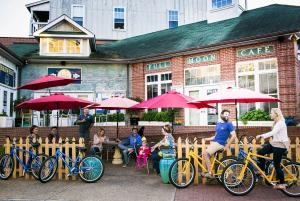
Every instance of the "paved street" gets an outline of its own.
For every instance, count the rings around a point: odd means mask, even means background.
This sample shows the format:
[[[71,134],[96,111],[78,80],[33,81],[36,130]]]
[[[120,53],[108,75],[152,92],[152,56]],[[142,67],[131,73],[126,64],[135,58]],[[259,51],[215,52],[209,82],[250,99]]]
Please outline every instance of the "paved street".
[[[268,200],[277,201],[298,200],[293,198],[288,197],[282,193],[266,186],[258,185],[251,193],[246,196],[240,197],[236,197],[229,194],[219,184],[214,184],[191,186],[186,189],[177,190],[171,185],[162,183],[160,178],[152,173],[148,176],[140,171],[136,171],[132,165],[127,168],[106,164],[105,174],[99,182],[91,184],[84,183],[80,180],[74,181],[58,181],[54,180],[46,184],[42,184],[35,180],[26,181],[22,178],[16,179],[11,179],[7,181],[0,181],[0,200],[3,201],[51,201],[77,201],[81,200],[92,201],[130,201],[134,200],[153,201],[221,201],[237,201],[243,199],[243,201],[249,201]]]

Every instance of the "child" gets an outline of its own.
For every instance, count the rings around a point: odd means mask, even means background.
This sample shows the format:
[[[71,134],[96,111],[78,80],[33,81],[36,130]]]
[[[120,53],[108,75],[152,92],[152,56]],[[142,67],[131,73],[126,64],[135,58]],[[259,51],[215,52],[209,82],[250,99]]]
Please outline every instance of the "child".
[[[139,149],[138,151],[137,162],[137,169],[141,168],[140,167],[140,160],[143,159],[143,162],[142,167],[144,167],[147,163],[147,157],[150,155],[151,151],[149,146],[148,145],[145,137],[143,137],[142,140],[142,145]]]

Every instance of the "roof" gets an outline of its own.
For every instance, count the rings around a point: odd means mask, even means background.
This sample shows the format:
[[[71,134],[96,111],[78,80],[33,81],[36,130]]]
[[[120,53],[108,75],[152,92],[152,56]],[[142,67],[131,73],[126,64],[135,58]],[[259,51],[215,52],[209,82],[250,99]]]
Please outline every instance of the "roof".
[[[49,3],[49,0],[41,0],[36,2],[30,3],[25,5],[28,10],[29,10],[29,12],[31,7],[46,3]]]
[[[176,28],[159,31],[109,43],[96,45],[97,51],[91,54],[90,59],[117,59],[134,60],[158,56],[161,55],[182,52],[190,50],[199,49],[210,47],[217,47],[221,45],[261,38],[272,36],[277,36],[300,31],[300,7],[294,6],[274,4],[269,6],[243,12],[239,17],[235,18],[208,24],[207,21],[203,21],[186,25],[180,26]],[[38,44],[34,45],[18,44],[14,44],[9,47],[20,57],[38,57]]]
[[[12,51],[2,44],[0,42],[0,55],[5,57],[7,59],[13,63],[17,65],[23,65],[23,61]]]
[[[268,6],[243,12],[239,17],[208,24],[207,21],[203,21],[186,25],[180,26],[176,28],[164,30],[130,38],[102,45],[97,45],[97,53],[108,58],[131,59],[138,59],[157,56],[162,54],[166,54],[214,46],[240,41],[244,41],[255,38],[261,38],[272,35],[277,35],[283,33],[288,33],[300,31],[300,7],[284,5],[275,4]]]

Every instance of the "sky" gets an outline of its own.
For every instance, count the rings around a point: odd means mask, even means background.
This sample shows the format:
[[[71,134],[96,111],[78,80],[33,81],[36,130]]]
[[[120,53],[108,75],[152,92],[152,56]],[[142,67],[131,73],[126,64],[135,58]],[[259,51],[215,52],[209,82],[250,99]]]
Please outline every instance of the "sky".
[[[29,34],[29,26],[30,14],[28,10],[26,9],[25,4],[38,1],[39,0],[0,0],[0,37],[27,37]],[[297,5],[300,6],[300,0],[248,0],[248,9],[252,9],[276,3],[281,4]]]

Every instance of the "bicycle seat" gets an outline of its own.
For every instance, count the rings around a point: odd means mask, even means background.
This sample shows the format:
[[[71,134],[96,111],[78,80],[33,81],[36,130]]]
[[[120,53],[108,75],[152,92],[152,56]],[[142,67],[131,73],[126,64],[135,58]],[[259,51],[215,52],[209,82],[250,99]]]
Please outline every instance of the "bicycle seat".
[[[76,147],[76,150],[82,152],[84,152],[88,149],[85,147]]]

